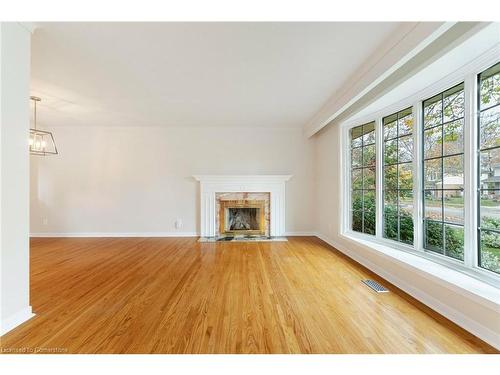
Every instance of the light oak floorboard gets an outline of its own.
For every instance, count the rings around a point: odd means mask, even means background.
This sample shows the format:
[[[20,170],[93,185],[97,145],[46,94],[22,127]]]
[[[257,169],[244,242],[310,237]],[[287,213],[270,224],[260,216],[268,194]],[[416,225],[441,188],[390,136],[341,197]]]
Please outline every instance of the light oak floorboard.
[[[0,343],[4,353],[26,348],[73,353],[497,353],[495,349],[428,308],[315,237],[291,237],[288,242],[198,243],[195,238],[36,238],[31,240],[31,303],[37,316],[3,336]],[[366,278],[374,278],[388,287],[392,293],[376,294],[360,282]]]

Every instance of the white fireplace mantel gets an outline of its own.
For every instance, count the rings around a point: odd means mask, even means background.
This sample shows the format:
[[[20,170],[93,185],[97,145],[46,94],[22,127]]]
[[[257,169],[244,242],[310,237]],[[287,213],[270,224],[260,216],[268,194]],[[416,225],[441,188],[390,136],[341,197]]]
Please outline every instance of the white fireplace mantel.
[[[215,194],[225,192],[270,192],[270,236],[283,236],[285,233],[285,182],[290,179],[293,175],[194,175],[193,177],[200,182],[200,233],[202,237],[212,237],[216,235],[216,201]]]

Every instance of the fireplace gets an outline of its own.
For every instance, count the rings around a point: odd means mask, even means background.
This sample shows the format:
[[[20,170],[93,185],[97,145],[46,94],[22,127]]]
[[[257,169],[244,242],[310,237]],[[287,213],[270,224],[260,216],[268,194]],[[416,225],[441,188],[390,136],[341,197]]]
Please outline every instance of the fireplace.
[[[216,202],[216,237],[235,236],[270,236],[270,194],[266,192],[218,192],[215,194]]]
[[[194,178],[200,182],[200,239],[215,239],[233,237],[249,237],[253,239],[262,237],[273,238],[285,236],[285,183],[293,176],[289,175],[195,175]],[[251,231],[258,233],[253,235]]]
[[[266,225],[265,214],[266,200],[243,200],[221,200],[219,206],[219,235],[266,235]]]

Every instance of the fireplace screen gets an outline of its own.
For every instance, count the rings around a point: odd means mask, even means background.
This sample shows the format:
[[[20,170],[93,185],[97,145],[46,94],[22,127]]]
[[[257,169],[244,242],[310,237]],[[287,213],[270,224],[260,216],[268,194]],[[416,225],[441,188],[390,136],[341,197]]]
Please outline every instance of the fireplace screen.
[[[265,234],[265,221],[264,219],[265,201],[249,200],[239,200],[237,201],[221,201],[220,210],[220,226],[219,230],[220,234],[244,234],[261,235]]]

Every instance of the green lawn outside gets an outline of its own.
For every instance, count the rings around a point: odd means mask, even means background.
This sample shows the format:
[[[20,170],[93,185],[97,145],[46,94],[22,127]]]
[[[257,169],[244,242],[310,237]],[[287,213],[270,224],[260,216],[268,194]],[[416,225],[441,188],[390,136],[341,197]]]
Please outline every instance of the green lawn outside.
[[[464,201],[463,197],[451,197],[449,198],[445,198],[445,204],[449,207],[463,208]],[[491,200],[487,200],[481,199],[481,206],[486,207],[500,207],[500,202],[496,202]],[[429,206],[440,206],[441,204],[441,200],[439,199],[427,199],[426,201],[426,205]]]

